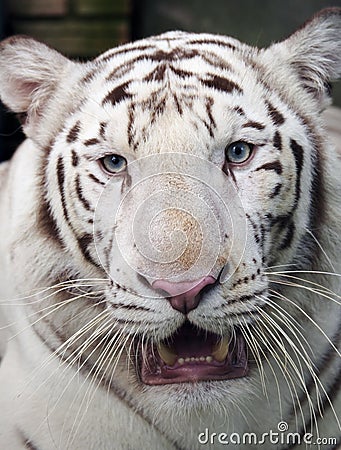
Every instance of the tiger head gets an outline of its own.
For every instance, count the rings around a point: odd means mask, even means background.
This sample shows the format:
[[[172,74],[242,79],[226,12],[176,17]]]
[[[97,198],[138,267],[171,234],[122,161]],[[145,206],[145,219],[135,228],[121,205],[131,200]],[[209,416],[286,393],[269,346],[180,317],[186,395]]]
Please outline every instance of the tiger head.
[[[234,39],[216,35],[170,32],[112,49],[88,63],[73,62],[43,44],[25,37],[8,38],[0,47],[0,89],[2,101],[23,118],[23,128],[32,145],[36,167],[36,212],[34,224],[27,223],[27,233],[40,235],[36,260],[43,260],[39,269],[48,277],[99,278],[104,281],[96,306],[89,315],[103,311],[106,325],[103,332],[115,343],[112,358],[106,361],[110,382],[124,388],[125,392],[138,392],[152,409],[156,397],[161,405],[211,405],[214,398],[222,404],[247,398],[259,378],[257,360],[274,357],[265,328],[278,332],[274,305],[285,298],[285,287],[272,285],[271,267],[290,264],[310,268],[316,259],[315,243],[309,230],[317,230],[317,210],[325,191],[319,182],[324,151],[320,113],[329,103],[327,83],[340,74],[340,10],[330,9],[323,12],[286,40],[261,50],[247,46]],[[287,315],[293,308],[289,303],[284,307]],[[288,319],[283,318],[282,328],[289,327]],[[70,310],[73,304],[66,302],[65,309]],[[275,353],[281,351],[278,341]]]

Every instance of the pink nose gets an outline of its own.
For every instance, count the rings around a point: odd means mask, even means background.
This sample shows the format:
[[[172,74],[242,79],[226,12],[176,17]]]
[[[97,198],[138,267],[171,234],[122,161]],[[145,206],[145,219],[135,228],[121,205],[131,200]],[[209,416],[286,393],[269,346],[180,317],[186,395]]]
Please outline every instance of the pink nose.
[[[157,280],[152,283],[153,288],[157,289],[161,289],[167,292],[170,296],[168,299],[172,307],[177,310],[185,314],[189,313],[189,312],[197,307],[200,301],[200,296],[198,295],[206,285],[213,284],[216,280],[211,276],[207,276],[195,281],[187,282],[170,282],[166,280]]]

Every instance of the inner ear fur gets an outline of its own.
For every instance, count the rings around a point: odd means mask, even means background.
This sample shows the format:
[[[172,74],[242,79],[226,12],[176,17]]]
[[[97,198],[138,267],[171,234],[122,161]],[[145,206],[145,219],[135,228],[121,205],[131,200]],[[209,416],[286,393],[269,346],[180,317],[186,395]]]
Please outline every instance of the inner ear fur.
[[[279,74],[285,77],[285,71],[288,66],[295,72],[302,87],[311,94],[319,101],[323,103],[330,92],[330,82],[339,78],[341,74],[341,8],[326,8],[315,15],[300,28],[285,40],[279,43],[274,44],[265,51],[265,56],[267,61],[277,65]]]
[[[0,97],[3,103],[12,111],[29,120],[40,114],[46,103],[53,93],[65,69],[72,62],[46,45],[26,36],[14,36],[5,40],[0,43]]]

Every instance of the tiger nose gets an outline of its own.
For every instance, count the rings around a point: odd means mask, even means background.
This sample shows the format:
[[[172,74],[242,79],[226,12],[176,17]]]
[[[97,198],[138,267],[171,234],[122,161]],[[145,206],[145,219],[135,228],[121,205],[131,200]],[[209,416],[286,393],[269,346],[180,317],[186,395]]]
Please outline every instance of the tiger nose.
[[[185,314],[187,314],[196,308],[200,302],[201,296],[199,295],[203,288],[210,284],[213,284],[216,280],[211,276],[206,276],[193,282],[170,282],[166,280],[157,280],[152,283],[152,287],[156,289],[161,289],[169,294],[168,300],[173,308]]]

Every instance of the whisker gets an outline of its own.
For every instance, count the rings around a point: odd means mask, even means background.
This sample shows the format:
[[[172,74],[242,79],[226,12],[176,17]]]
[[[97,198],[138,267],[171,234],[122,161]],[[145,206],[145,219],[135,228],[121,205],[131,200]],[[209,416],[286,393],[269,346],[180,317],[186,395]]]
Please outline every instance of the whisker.
[[[25,327],[20,330],[14,335],[11,336],[10,339],[14,339],[16,337],[20,334],[32,327],[41,321],[45,319],[67,305],[83,298],[84,298],[88,297],[86,295],[82,294],[57,303],[58,304],[53,304],[48,307],[47,306],[44,310],[50,309],[50,311],[49,312],[42,315],[36,320],[32,322],[31,322]],[[33,316],[38,314],[35,312],[30,315],[26,316],[27,318],[28,319]]]
[[[96,362],[86,377],[82,384],[84,384],[91,374],[92,380],[86,390],[84,395],[72,428],[69,434],[69,441],[71,436],[75,436],[87,412],[91,402],[95,394],[105,377],[107,369],[111,366],[113,360],[116,358],[116,363],[114,367],[113,372],[115,371],[115,367],[119,360],[126,343],[130,335],[126,335],[124,343],[117,346],[113,353],[110,354],[112,347],[116,344],[118,339],[119,341],[128,325],[127,323],[123,328],[119,330],[118,336],[114,335],[109,343],[104,347],[104,351],[100,354]],[[87,404],[83,410],[84,401],[88,396]],[[79,415],[83,411],[82,417],[78,420]],[[103,373],[99,379],[98,375],[101,371]],[[74,430],[77,420],[78,424],[76,430]],[[96,379],[97,379],[97,386],[94,388]],[[120,348],[119,355],[115,356]],[[104,369],[104,364],[107,364],[106,369]],[[90,395],[91,389],[93,391],[91,397]],[[104,342],[108,336],[108,335],[104,338]],[[110,384],[108,384],[108,389],[110,388]],[[74,438],[69,442],[72,443]],[[95,369],[94,373],[91,372]]]
[[[89,331],[94,327],[98,325],[102,320],[101,316],[106,314],[106,311],[104,311],[95,317],[89,322],[84,325],[81,329],[76,332],[65,341],[50,354],[41,365],[34,370],[30,379],[26,382],[26,386],[33,382],[34,378],[38,375],[39,371],[45,369],[49,362],[60,355],[62,360],[59,363],[58,370],[61,365],[69,364],[69,360],[73,355],[77,349],[71,353],[68,357],[65,357],[65,353],[69,347],[80,339]],[[54,373],[53,373],[43,379],[45,380],[39,384],[41,388],[49,380],[53,377]],[[33,396],[35,392],[31,392],[31,396]],[[72,365],[75,361],[74,359],[70,365]],[[25,384],[24,387],[25,390]]]
[[[260,344],[261,342],[264,346],[270,353],[273,357],[280,371],[283,375],[286,381],[292,400],[294,397],[291,386],[291,384],[297,397],[297,394],[295,384],[292,379],[290,375],[288,376],[287,370],[285,365],[283,365],[283,362],[275,350],[273,346],[266,337],[263,330],[260,330],[258,327],[251,330],[258,336],[258,340],[253,338],[256,344],[259,348],[268,364],[267,365],[273,375],[276,386],[278,396],[280,413],[282,417],[283,416],[280,385],[278,378],[274,369],[268,357],[263,349],[261,348]]]
[[[319,389],[316,383],[320,386],[330,406],[334,416],[340,428],[340,422],[337,414],[329,396],[319,378],[314,371],[312,365],[306,362],[305,358],[303,358],[311,375],[313,378],[317,392],[317,397],[319,397],[318,391]],[[335,345],[321,328],[308,314],[304,312],[304,314],[313,325],[317,327],[322,334],[326,339],[328,343],[336,352],[340,357],[340,353]],[[295,306],[302,312],[300,307],[289,299],[281,294],[277,293],[278,297],[284,299]],[[295,344],[290,341],[290,345],[296,348]],[[302,359],[302,354],[298,351],[298,353]],[[318,399],[318,408],[320,403]],[[322,411],[321,412],[322,415]]]
[[[65,290],[70,289],[70,287],[93,287],[95,282],[100,284],[109,281],[106,279],[89,279],[69,280],[38,290],[30,294],[11,300],[0,300],[0,306],[23,306],[32,305],[43,301]],[[50,294],[48,296],[24,303],[13,303],[16,301],[26,300],[27,299],[34,298],[54,289],[58,289],[57,291]],[[81,285],[75,284],[75,281],[81,281],[82,283]],[[89,283],[85,282],[89,281]]]
[[[302,373],[303,373],[303,370],[299,360],[297,352],[294,350],[295,355],[299,364],[299,369],[296,365],[294,361],[290,356],[287,351],[282,345],[282,340],[279,346],[284,357],[284,363],[281,356],[269,343],[263,332],[261,336],[258,334],[264,344],[269,350],[276,362],[279,369],[283,375],[284,379],[286,382],[291,396],[293,405],[297,404],[299,408],[303,423],[305,423],[304,418],[304,414],[300,402],[296,386],[296,379],[305,391],[307,396],[308,404],[310,413],[310,417],[314,417],[313,403],[306,388]],[[277,330],[272,320],[270,320],[269,316],[265,315],[263,309],[260,314],[267,324],[266,329],[275,344],[277,348],[278,344],[276,336],[278,336],[278,331],[283,331],[280,327]],[[288,361],[290,366],[294,372],[292,377],[288,367]],[[295,420],[297,421],[296,409],[295,411]],[[284,333],[284,337],[286,337],[286,333]],[[313,421],[316,422],[316,417]],[[276,335],[272,332],[275,331]],[[296,403],[294,400],[295,397]]]
[[[307,228],[306,229],[307,233],[313,238],[315,242],[318,246],[322,253],[325,257],[328,263],[334,272],[336,272],[336,271],[333,264],[332,263],[329,257],[322,246],[319,241],[316,237],[312,232],[312,231]]]
[[[292,287],[303,289],[312,292],[313,294],[317,294],[321,296],[330,300],[340,306],[340,302],[339,302],[335,299],[329,295],[320,290],[317,290],[311,287],[292,282],[288,282],[276,280],[271,280],[271,283],[276,284]],[[341,297],[339,296],[333,292],[332,294],[336,296],[337,297]]]

